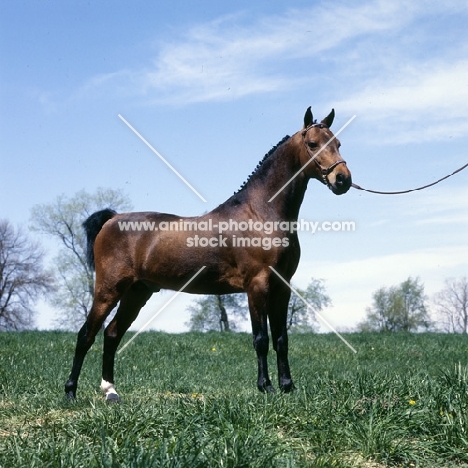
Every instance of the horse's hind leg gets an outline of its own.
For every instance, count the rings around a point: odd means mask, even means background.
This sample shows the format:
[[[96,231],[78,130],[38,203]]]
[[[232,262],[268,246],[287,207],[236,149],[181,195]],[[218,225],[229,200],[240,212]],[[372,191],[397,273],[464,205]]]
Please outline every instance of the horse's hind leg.
[[[92,307],[84,324],[78,333],[77,340],[72,368],[69,378],[65,385],[65,393],[69,399],[75,399],[76,395],[78,380],[85,357],[88,351],[94,342],[96,334],[98,333],[106,318],[117,303],[120,297],[120,294],[117,289],[109,290],[102,288],[96,289]]]
[[[106,395],[106,400],[111,401],[118,401],[119,397],[114,387],[114,361],[117,348],[124,334],[136,318],[142,307],[146,304],[147,300],[151,297],[152,293],[147,286],[140,282],[136,282],[125,293],[122,298],[116,315],[106,328],[104,332],[104,343],[101,388]]]

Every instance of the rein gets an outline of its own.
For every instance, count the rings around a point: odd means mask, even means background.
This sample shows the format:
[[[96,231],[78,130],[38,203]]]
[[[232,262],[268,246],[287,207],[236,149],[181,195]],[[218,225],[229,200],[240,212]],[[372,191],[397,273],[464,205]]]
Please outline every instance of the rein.
[[[400,191],[379,191],[367,189],[360,186],[352,182],[352,187],[358,190],[365,191],[372,193],[390,195],[403,194],[412,192],[422,190],[435,185],[448,178],[463,170],[468,167],[468,163],[449,174],[443,177],[436,181],[426,185],[411,189]]]

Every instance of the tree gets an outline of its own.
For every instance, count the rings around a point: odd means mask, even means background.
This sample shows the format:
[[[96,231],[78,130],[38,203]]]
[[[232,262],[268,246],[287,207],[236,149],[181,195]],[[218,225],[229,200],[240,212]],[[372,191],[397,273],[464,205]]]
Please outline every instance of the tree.
[[[376,330],[379,331],[407,331],[405,332],[417,331],[422,328],[429,329],[430,323],[426,303],[427,298],[424,293],[424,286],[420,283],[418,278],[414,279],[410,277],[398,286],[394,286],[387,288],[383,287],[374,292],[372,306],[366,309],[367,315],[366,320],[357,326],[364,331]]]
[[[233,318],[246,320],[248,308],[245,293],[238,294],[205,296],[195,301],[195,305],[189,306],[191,316],[187,324],[191,330],[204,331],[214,330],[225,331],[236,330],[237,324]],[[308,302],[309,307],[296,294],[292,293],[288,308],[287,325],[289,331],[313,331],[317,325],[315,313],[332,304],[330,298],[326,295],[323,280],[312,279],[306,290],[295,288],[298,293]]]
[[[304,332],[305,331],[313,331],[317,329],[317,320],[315,314],[324,308],[331,305],[331,300],[325,292],[324,282],[320,279],[313,278],[305,290],[295,288],[298,293],[306,300],[309,306],[306,305],[303,300],[294,293],[291,294],[288,310],[287,325],[288,330]]]
[[[213,330],[224,331],[231,331],[237,329],[237,322],[231,318],[234,316],[238,319],[246,319],[247,313],[246,295],[242,293],[237,294],[223,295],[211,295],[203,296],[196,300],[194,305],[187,307],[191,315],[187,324],[191,331],[209,331]]]
[[[441,321],[442,327],[447,333],[459,333],[468,334],[468,282],[467,277],[463,277],[457,280],[452,278],[445,280],[445,288],[435,295],[433,301],[436,307],[438,317]]]
[[[32,305],[40,296],[52,291],[54,286],[53,276],[43,268],[43,259],[44,255],[38,244],[30,241],[20,230],[15,230],[7,220],[0,220],[0,330],[14,329],[15,330],[24,329],[32,326],[34,314]]]
[[[34,206],[31,213],[32,229],[52,237],[60,241],[60,247],[54,262],[58,276],[58,288],[48,301],[61,311],[56,321],[58,326],[69,329],[77,329],[82,325],[91,307],[94,294],[94,273],[89,267],[86,260],[86,236],[81,224],[94,212],[107,207],[120,211],[129,211],[132,207],[127,197],[117,190],[99,188],[94,194],[90,194],[83,190],[71,198],[61,195],[52,204],[43,204]]]

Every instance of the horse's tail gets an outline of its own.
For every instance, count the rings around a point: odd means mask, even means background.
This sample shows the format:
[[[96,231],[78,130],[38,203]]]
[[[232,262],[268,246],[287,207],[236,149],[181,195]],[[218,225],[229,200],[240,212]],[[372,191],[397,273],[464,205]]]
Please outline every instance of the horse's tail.
[[[87,262],[90,268],[94,270],[95,269],[94,248],[95,239],[105,223],[112,218],[118,213],[110,208],[107,208],[96,212],[91,215],[84,221],[82,225],[85,230],[87,238]]]

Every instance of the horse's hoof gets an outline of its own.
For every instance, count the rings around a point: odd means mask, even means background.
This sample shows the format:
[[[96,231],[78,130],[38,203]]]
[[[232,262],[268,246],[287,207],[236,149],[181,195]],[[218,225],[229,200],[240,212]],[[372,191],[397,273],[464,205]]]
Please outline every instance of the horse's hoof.
[[[275,388],[274,388],[269,380],[259,383],[258,384],[258,389],[263,393],[273,393],[275,392]]]
[[[112,402],[116,403],[120,402],[120,398],[116,391],[114,387],[114,384],[103,379],[102,378],[101,385],[101,390],[105,393],[107,402]]]
[[[280,384],[280,388],[281,392],[286,393],[290,393],[295,391],[296,389],[296,388],[291,380],[290,380]]]
[[[118,394],[114,393],[110,393],[106,395],[106,402],[113,403],[120,403],[120,398]]]
[[[292,393],[296,391],[296,388],[292,382],[291,383],[290,385],[280,385],[280,390],[284,393]]]
[[[66,397],[67,401],[72,402],[76,401],[76,396],[75,392],[71,391],[67,391],[69,392],[66,392]]]

